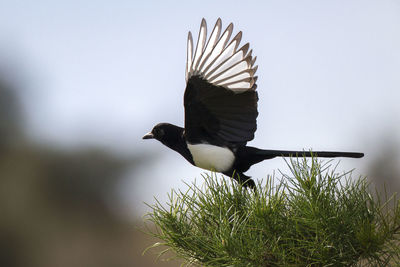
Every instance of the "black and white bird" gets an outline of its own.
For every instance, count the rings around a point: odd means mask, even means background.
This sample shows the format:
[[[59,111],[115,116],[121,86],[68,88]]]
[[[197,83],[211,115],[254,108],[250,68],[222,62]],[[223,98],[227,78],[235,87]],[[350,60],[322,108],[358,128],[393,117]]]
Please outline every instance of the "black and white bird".
[[[142,139],[156,139],[171,149],[179,153],[188,161],[197,167],[222,173],[235,179],[244,185],[254,188],[255,182],[244,174],[251,166],[264,160],[277,157],[300,156],[311,156],[310,152],[300,151],[266,150],[245,145],[253,139],[257,127],[256,120],[258,114],[257,107],[258,95],[256,90],[257,68],[254,64],[257,58],[253,56],[248,43],[239,48],[242,32],[237,33],[232,39],[233,23],[229,24],[226,29],[222,31],[221,19],[218,19],[208,39],[206,22],[203,18],[200,28],[196,47],[194,48],[191,32],[188,33],[187,48],[186,79],[186,89],[184,95],[185,123],[184,128],[167,123],[159,123]],[[311,154],[320,157],[345,157],[358,158],[363,157],[364,153],[316,151]]]

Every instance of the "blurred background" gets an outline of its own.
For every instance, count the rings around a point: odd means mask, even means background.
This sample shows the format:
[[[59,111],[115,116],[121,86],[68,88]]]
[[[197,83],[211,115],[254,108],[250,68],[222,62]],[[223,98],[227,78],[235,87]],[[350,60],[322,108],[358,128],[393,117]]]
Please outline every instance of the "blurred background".
[[[149,209],[144,203],[152,204],[155,197],[163,202],[172,188],[185,188],[184,182],[200,181],[203,170],[191,166],[180,156],[155,141],[145,141],[140,138],[158,122],[168,122],[183,126],[183,97],[187,31],[197,35],[201,19],[206,17],[210,31],[217,18],[221,16],[224,26],[233,21],[236,31],[243,30],[243,43],[250,42],[258,63],[259,116],[256,138],[249,144],[263,148],[359,151],[367,155],[362,159],[340,159],[338,173],[354,169],[353,177],[366,176],[380,189],[385,182],[390,194],[400,190],[400,2],[396,0],[296,1],[203,1],[199,2],[161,1],[18,1],[3,0],[0,4],[0,212],[0,266],[59,266],[178,266],[180,262],[156,262],[152,251],[142,256],[143,249],[157,241],[141,233],[144,215]],[[287,172],[284,160],[278,158],[258,164],[247,173],[260,181],[269,174]]]

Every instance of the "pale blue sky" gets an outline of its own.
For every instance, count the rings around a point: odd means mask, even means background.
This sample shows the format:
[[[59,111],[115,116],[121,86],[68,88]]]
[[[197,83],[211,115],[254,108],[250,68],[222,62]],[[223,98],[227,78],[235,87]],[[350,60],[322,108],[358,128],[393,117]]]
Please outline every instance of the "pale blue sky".
[[[182,179],[191,180],[204,172],[191,166],[177,154],[154,142],[141,140],[141,136],[157,122],[170,122],[183,125],[183,108],[182,101],[185,84],[184,75],[187,31],[191,30],[195,37],[202,17],[206,18],[210,29],[219,16],[225,26],[233,21],[236,31],[243,30],[243,43],[249,41],[257,57],[259,102],[258,132],[251,145],[276,149],[350,150],[367,152],[367,156],[362,160],[343,159],[343,168],[362,168],[369,159],[376,136],[388,129],[397,137],[400,131],[400,5],[399,0],[284,1],[104,1],[3,1],[0,5],[0,58],[15,60],[26,77],[29,89],[24,95],[30,118],[31,134],[37,138],[70,146],[91,143],[97,144],[130,154],[146,152],[157,159],[157,163],[139,171],[140,179],[122,186],[130,202],[151,201],[153,195],[164,196],[170,188],[182,186]],[[248,174],[260,178],[285,165],[281,158],[256,165]],[[2,62],[1,69],[13,68]]]

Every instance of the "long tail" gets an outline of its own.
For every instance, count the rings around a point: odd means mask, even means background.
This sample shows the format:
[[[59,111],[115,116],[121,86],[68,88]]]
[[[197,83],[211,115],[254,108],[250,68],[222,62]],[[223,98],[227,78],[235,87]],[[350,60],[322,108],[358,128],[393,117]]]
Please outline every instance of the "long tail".
[[[253,165],[260,162],[265,160],[270,159],[277,157],[321,157],[332,158],[339,157],[360,158],[364,156],[364,153],[353,152],[311,151],[298,151],[276,150],[266,150],[248,146],[243,147],[237,151],[237,156],[235,164],[232,169],[224,173],[224,174],[233,178],[246,187],[255,188],[255,184],[251,177],[247,176],[243,174],[245,172]]]
[[[330,158],[339,157],[360,158],[364,157],[364,153],[352,152],[346,152],[318,151],[311,151],[313,152],[305,151],[296,151],[276,150],[260,150],[258,151],[259,155],[265,156],[267,158],[271,158],[279,156],[284,157],[309,157],[313,156],[318,157],[325,157]]]

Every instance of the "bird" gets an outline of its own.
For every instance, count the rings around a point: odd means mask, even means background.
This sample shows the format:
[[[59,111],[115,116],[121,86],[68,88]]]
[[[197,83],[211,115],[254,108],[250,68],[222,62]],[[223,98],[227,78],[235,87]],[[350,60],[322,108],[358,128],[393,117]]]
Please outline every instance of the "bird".
[[[200,27],[196,47],[194,45],[192,34],[188,32],[187,46],[186,68],[185,72],[186,86],[184,94],[184,128],[168,123],[160,123],[154,126],[150,132],[144,135],[142,139],[156,139],[164,145],[180,154],[193,165],[208,170],[221,173],[234,179],[245,187],[255,188],[255,182],[248,176],[244,174],[251,166],[262,161],[278,157],[293,157],[297,156],[310,157],[326,157],[331,158],[338,157],[361,158],[365,154],[356,152],[306,151],[271,150],[248,146],[247,142],[253,140],[257,128],[258,104],[257,78],[256,73],[258,66],[254,65],[257,57],[253,56],[248,42],[239,48],[243,33],[239,31],[232,39],[233,23],[229,24],[223,32],[221,19],[219,17],[207,39],[207,21],[203,18]]]

